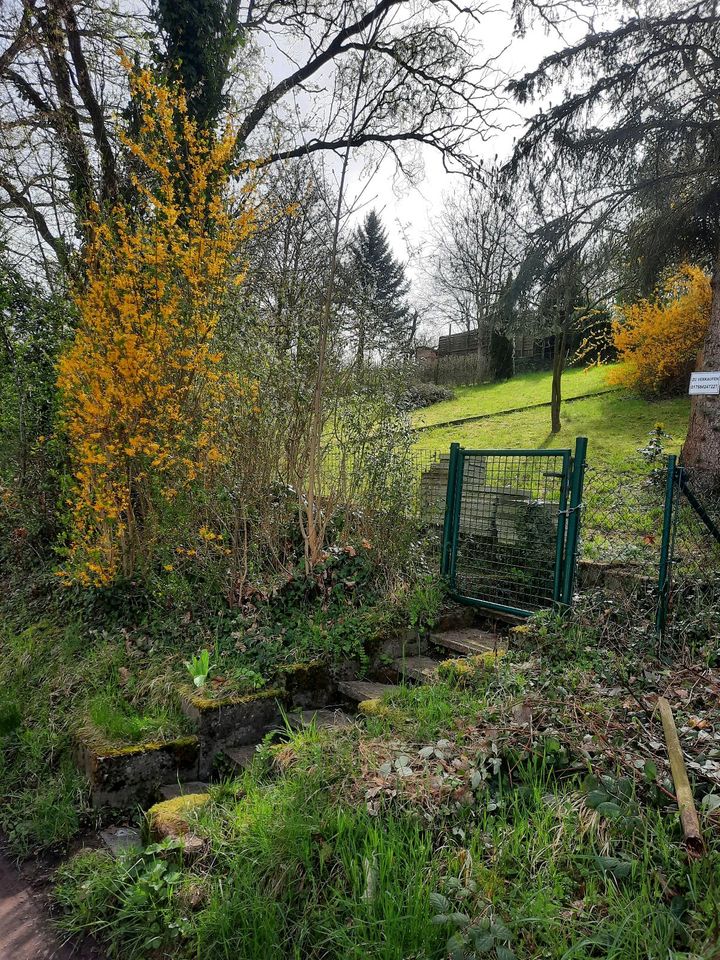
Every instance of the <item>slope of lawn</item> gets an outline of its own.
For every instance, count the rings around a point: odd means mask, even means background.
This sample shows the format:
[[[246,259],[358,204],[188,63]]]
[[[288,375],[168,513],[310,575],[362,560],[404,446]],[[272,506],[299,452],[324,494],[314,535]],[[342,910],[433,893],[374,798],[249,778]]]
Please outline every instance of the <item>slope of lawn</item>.
[[[418,426],[445,422],[465,417],[477,416],[550,401],[551,371],[536,371],[519,376],[507,381],[471,386],[454,387],[455,399],[435,404],[416,413],[413,423]],[[608,365],[603,367],[573,368],[567,370],[563,377],[563,392],[566,399],[611,389],[607,382]]]
[[[637,450],[647,442],[648,436],[659,421],[672,438],[667,444],[667,452],[677,452],[685,435],[689,413],[689,398],[681,397],[650,402],[623,390],[565,404],[561,412],[562,431],[554,436],[550,430],[550,409],[543,407],[489,417],[482,420],[417,433],[417,451],[447,450],[453,441],[471,448],[517,448],[572,447],[577,436],[582,435],[589,437],[588,461],[620,467],[637,458]],[[528,403],[536,402],[538,386],[543,384],[545,398],[549,396],[550,374],[546,373],[516,379],[496,387],[513,388],[513,405],[517,406],[529,397]],[[486,394],[496,400],[493,387],[474,387],[472,396],[468,395],[468,417],[482,408],[490,412],[491,401],[485,405],[483,398]],[[430,412],[449,405],[444,403],[428,408]],[[571,391],[566,383],[566,396]]]

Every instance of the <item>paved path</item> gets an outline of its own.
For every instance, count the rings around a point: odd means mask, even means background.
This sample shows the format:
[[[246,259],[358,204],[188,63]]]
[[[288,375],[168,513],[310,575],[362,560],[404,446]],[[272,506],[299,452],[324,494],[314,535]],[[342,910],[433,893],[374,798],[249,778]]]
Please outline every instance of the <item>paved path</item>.
[[[41,897],[33,893],[30,887],[19,874],[17,869],[0,851],[0,960],[102,960],[99,954],[82,950],[78,951],[66,946],[61,946],[55,936]]]

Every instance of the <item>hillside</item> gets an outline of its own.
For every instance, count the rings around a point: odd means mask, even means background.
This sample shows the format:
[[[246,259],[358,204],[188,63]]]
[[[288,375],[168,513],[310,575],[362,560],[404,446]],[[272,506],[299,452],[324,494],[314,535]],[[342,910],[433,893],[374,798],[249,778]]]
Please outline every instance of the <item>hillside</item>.
[[[530,373],[502,383],[457,388],[455,398],[418,412],[413,421],[418,427],[462,418],[494,414],[484,419],[421,431],[417,435],[416,450],[446,450],[453,441],[475,448],[500,447],[571,447],[577,435],[589,437],[589,459],[619,465],[635,455],[656,423],[660,422],[673,439],[667,446],[670,453],[678,451],[686,431],[689,412],[689,398],[681,397],[650,402],[622,389],[607,393],[606,367],[568,370],[564,378],[565,401],[588,394],[597,395],[562,403],[562,432],[553,436],[550,431],[550,407],[538,407],[507,414],[501,411],[547,402],[550,396],[551,373],[547,371]]]

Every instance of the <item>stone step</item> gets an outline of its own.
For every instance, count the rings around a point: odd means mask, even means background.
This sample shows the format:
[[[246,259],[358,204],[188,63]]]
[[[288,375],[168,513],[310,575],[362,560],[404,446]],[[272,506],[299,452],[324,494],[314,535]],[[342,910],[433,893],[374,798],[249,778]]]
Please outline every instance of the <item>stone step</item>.
[[[480,654],[490,652],[503,651],[507,648],[505,642],[496,634],[489,631],[471,627],[467,627],[438,633],[431,634],[432,643],[458,653],[466,655]]]
[[[427,656],[415,656],[395,660],[394,665],[399,675],[404,678],[412,680],[418,683],[430,683],[437,679],[439,662]]]
[[[287,717],[292,728],[299,729],[313,725],[320,729],[344,728],[352,725],[353,719],[341,709],[324,708],[326,709],[308,710],[292,713]]]
[[[208,790],[208,784],[200,781],[189,781],[187,782],[181,782],[169,783],[161,786],[159,791],[163,800],[171,800],[184,795],[193,794],[205,794]]]
[[[238,772],[242,772],[249,767],[256,753],[257,748],[257,744],[248,744],[239,747],[231,748],[226,748],[223,752],[234,765]]]
[[[138,851],[142,849],[143,845],[141,833],[139,829],[133,827],[119,826],[111,826],[99,833],[100,838],[111,854],[115,858],[132,851]]]
[[[379,683],[367,681],[342,681],[338,683],[338,692],[352,702],[359,703],[369,700],[379,699],[386,694],[397,692],[400,688],[395,685]]]

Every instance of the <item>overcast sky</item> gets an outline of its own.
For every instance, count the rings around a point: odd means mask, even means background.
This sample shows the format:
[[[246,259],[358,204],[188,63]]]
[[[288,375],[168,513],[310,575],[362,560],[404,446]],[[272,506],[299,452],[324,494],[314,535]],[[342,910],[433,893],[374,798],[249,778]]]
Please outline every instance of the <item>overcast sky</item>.
[[[441,156],[430,147],[423,147],[420,158],[422,173],[413,185],[398,171],[394,161],[389,155],[369,178],[363,171],[363,161],[360,157],[354,163],[350,194],[361,199],[353,216],[357,220],[373,206],[380,210],[397,256],[407,263],[408,273],[413,283],[418,306],[422,304],[423,256],[428,250],[433,224],[442,209],[444,197],[465,188],[465,179],[462,173],[450,173],[445,170]],[[578,37],[585,27],[577,22],[550,33],[539,25],[521,38],[513,35],[509,1],[503,0],[498,12],[484,17],[482,23],[482,57],[499,55],[498,65],[507,76],[523,75],[550,53]],[[517,111],[517,106],[509,104],[504,126],[484,142],[477,140],[477,157],[489,164],[508,155],[522,127],[522,117]],[[432,324],[429,332],[434,336],[443,324]]]

